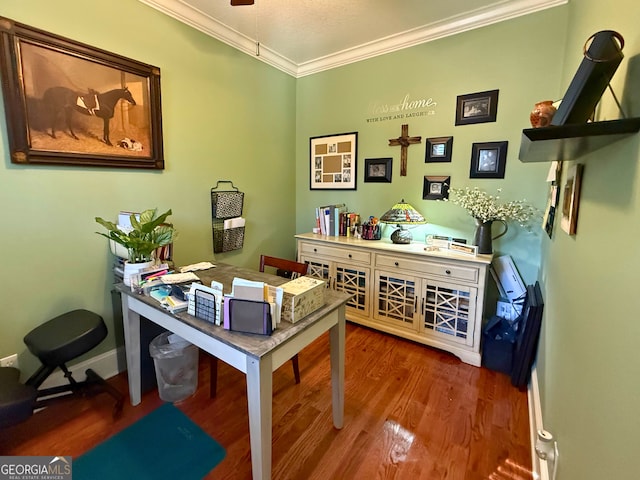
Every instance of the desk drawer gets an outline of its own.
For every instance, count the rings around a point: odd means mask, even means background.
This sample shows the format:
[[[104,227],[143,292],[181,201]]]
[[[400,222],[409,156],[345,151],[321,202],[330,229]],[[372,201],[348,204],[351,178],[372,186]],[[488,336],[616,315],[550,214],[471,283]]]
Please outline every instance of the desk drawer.
[[[371,256],[370,252],[334,247],[313,243],[301,242],[300,247],[300,253],[304,255],[315,255],[325,257],[330,257],[339,260],[364,263],[369,264],[371,260]]]
[[[430,274],[471,282],[477,283],[479,276],[479,272],[477,268],[464,267],[445,263],[438,263],[427,261],[420,261],[412,260],[401,257],[394,257],[383,255],[376,255],[376,267],[382,267],[388,269],[395,269],[403,271],[411,271],[424,274]]]

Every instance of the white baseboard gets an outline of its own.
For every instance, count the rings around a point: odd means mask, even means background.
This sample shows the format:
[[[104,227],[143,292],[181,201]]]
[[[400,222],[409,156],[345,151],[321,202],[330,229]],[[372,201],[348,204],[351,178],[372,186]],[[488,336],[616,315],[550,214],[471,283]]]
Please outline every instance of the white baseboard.
[[[536,365],[532,369],[531,379],[528,388],[528,399],[530,426],[531,454],[532,464],[533,480],[550,480],[552,476],[551,474],[549,462],[542,460],[536,455],[535,448],[537,440],[537,431],[544,429],[543,422]]]
[[[124,347],[120,347],[104,353],[77,364],[68,367],[77,382],[85,379],[85,371],[90,368],[103,378],[107,379],[118,374],[126,369],[126,360]],[[43,383],[40,388],[44,389],[58,386],[68,384],[68,382],[61,370],[58,369],[48,377]]]

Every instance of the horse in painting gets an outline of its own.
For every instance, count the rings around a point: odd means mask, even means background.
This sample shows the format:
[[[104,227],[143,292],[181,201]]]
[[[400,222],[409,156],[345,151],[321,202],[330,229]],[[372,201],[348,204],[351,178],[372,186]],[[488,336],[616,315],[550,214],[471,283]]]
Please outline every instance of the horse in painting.
[[[63,112],[66,125],[72,138],[78,139],[73,130],[72,121],[72,115],[74,111],[85,115],[94,116],[103,119],[103,136],[102,141],[108,145],[112,145],[109,136],[109,125],[115,111],[115,107],[119,100],[124,100],[133,105],[137,104],[127,87],[108,91],[104,93],[100,93],[90,88],[87,94],[82,94],[65,87],[57,86],[46,90],[43,97],[43,101],[48,113],[51,130],[50,136],[55,139],[55,125],[59,115]]]

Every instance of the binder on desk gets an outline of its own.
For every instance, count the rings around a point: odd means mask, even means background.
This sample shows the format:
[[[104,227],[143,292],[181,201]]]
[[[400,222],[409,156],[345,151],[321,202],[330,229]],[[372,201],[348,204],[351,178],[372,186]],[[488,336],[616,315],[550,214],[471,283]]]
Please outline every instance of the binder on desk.
[[[242,299],[230,297],[226,297],[224,311],[224,328],[233,331],[266,335],[272,335],[273,329],[271,311],[271,304],[268,302]]]

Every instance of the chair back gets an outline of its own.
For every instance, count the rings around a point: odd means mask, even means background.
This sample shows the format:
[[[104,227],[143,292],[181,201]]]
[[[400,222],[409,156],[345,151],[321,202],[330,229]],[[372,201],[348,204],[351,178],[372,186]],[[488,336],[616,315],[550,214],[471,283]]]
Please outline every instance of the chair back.
[[[277,271],[277,275],[293,279],[306,274],[307,272],[308,264],[271,256],[261,255],[260,258],[260,272],[264,272],[266,267],[274,267]]]

